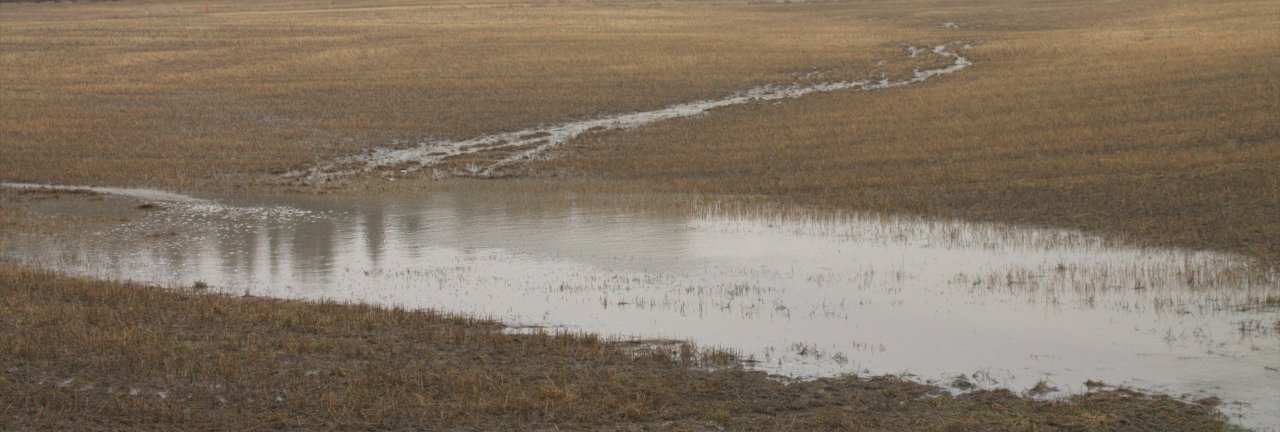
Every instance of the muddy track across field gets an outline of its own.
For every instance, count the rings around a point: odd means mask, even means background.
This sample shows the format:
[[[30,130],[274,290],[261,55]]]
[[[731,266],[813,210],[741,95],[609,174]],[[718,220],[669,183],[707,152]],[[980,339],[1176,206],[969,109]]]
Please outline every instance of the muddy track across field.
[[[465,156],[470,162],[462,163],[458,174],[482,177],[501,176],[503,168],[535,157],[544,152],[564,144],[585,133],[639,127],[667,120],[696,116],[718,108],[750,103],[794,99],[810,94],[843,90],[879,90],[910,85],[962,70],[973,64],[970,60],[948,49],[948,44],[932,47],[932,53],[952,60],[951,64],[937,69],[915,70],[911,78],[899,80],[863,80],[757,87],[725,98],[682,103],[651,111],[635,112],[551,125],[539,126],[512,132],[497,133],[464,140],[452,141],[445,140],[424,142],[414,147],[397,149],[379,148],[363,154],[345,157],[304,170],[288,172],[283,177],[314,182],[345,177],[365,172],[384,170],[407,172],[449,164],[454,165]],[[911,58],[927,51],[921,48],[907,47]]]

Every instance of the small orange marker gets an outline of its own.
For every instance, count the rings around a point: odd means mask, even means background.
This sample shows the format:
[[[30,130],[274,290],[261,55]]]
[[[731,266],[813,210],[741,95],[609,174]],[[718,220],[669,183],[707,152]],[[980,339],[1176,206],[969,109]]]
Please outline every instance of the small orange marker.
[[[206,3],[205,12],[206,14],[210,13],[210,10],[208,5]]]

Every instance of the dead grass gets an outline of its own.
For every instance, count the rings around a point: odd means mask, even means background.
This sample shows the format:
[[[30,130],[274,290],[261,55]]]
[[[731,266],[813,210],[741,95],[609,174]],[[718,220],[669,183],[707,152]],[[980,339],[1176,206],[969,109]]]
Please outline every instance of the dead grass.
[[[784,104],[729,108],[708,117],[663,123],[639,130],[582,138],[555,160],[535,166],[535,172],[636,185],[637,189],[772,197],[790,203],[1075,228],[1120,235],[1146,243],[1226,250],[1258,256],[1273,263],[1280,259],[1280,122],[1280,99],[1264,95],[1280,94],[1280,9],[1275,2],[1219,1],[1190,3],[1058,2],[1010,7],[1003,3],[968,3],[944,9],[963,27],[952,36],[975,42],[967,54],[978,64],[956,75],[910,87],[874,93],[841,92],[811,96]]]
[[[8,180],[131,185],[189,189],[255,181],[259,175],[301,167],[366,148],[405,145],[431,138],[463,138],[546,123],[664,106],[671,103],[719,96],[761,83],[793,81],[794,75],[816,68],[835,69],[832,75],[857,76],[888,68],[873,65],[878,59],[902,56],[900,44],[911,39],[902,29],[874,21],[847,5],[838,8],[695,4],[575,3],[483,4],[386,0],[346,2],[336,7],[327,2],[146,2],[3,4],[0,9],[0,74],[6,77],[0,97],[0,140],[6,155],[0,166]]]
[[[1063,402],[1032,401],[1004,391],[984,391],[957,397],[940,394],[940,389],[889,378],[839,378],[784,384],[734,367],[711,372],[689,369],[691,357],[667,354],[665,350],[641,351],[585,336],[501,333],[499,324],[419,311],[390,310],[363,306],[229,297],[62,277],[45,272],[0,265],[0,368],[0,426],[6,430],[91,429],[378,429],[527,430],[580,429],[603,430],[702,430],[725,427],[737,430],[1081,430],[1221,430],[1225,426],[1211,408],[1123,391],[1094,392]]]
[[[1275,2],[1247,0],[1199,2],[860,2],[811,4],[693,3],[420,3],[380,0],[333,4],[307,1],[235,2],[183,2],[26,3],[0,5],[0,74],[6,77],[0,97],[0,171],[9,180],[149,186],[184,190],[270,183],[271,175],[372,147],[407,146],[431,138],[460,138],[718,96],[763,83],[787,83],[817,69],[831,79],[900,74],[914,66],[904,60],[903,46],[964,40],[977,65],[955,76],[884,92],[838,92],[777,104],[756,104],[637,130],[588,135],[571,144],[555,162],[527,167],[540,175],[612,182],[603,188],[758,196],[810,205],[1081,228],[1157,244],[1237,251],[1275,263],[1280,254],[1280,130],[1272,120],[1280,111],[1280,40]]]
[[[836,93],[722,110],[710,116],[581,138],[554,161],[529,166],[526,175],[569,177],[572,189],[726,194],[810,205],[1077,227],[1155,243],[1239,251],[1275,261],[1280,254],[1280,105],[1280,36],[1276,2],[1244,0],[1196,2],[845,2],[812,4],[690,3],[462,3],[381,0],[342,2],[76,2],[0,4],[0,172],[5,180],[197,189],[270,183],[274,174],[373,147],[404,146],[435,137],[461,138],[717,96],[764,83],[788,83],[817,68],[835,79],[906,73],[902,46],[965,40],[977,65],[959,75],[892,91]],[[1224,427],[1208,408],[1120,392],[1092,393],[1066,403],[1032,402],[1001,391],[927,398],[938,389],[889,379],[829,379],[784,385],[742,370],[695,371],[680,357],[640,357],[591,337],[499,334],[497,324],[417,312],[177,293],[145,287],[72,279],[0,266],[0,429],[397,429],[420,428],[495,429],[841,429],[935,430],[1082,429],[1212,430]],[[27,229],[29,221],[0,206],[0,229]]]

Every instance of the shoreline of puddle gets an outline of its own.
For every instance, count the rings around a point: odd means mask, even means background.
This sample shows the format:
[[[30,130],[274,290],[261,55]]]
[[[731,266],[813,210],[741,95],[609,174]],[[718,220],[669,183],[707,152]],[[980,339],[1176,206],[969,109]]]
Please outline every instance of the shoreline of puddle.
[[[1273,302],[1280,297],[1274,273],[1259,275],[1247,256],[1166,248],[1117,247],[1105,238],[1072,231],[891,216],[754,217],[750,210],[648,213],[579,205],[584,200],[553,193],[514,199],[489,186],[460,192],[388,193],[372,197],[271,195],[209,199],[172,195],[160,211],[149,211],[121,227],[51,239],[19,238],[4,242],[4,259],[78,275],[179,287],[202,282],[225,293],[422,308],[496,319],[512,327],[537,326],[625,339],[675,339],[738,352],[752,369],[799,379],[844,374],[897,375],[945,388],[960,374],[980,388],[1008,388],[1019,394],[1042,381],[1060,389],[1045,396],[1054,398],[1087,391],[1086,381],[1098,381],[1191,400],[1217,395],[1234,422],[1260,428],[1280,421],[1280,410],[1268,406],[1280,397],[1280,331],[1263,331],[1280,317]],[[120,196],[147,201],[158,196],[130,192]],[[64,187],[118,195],[118,189]],[[1251,333],[1233,328],[1261,322]],[[178,233],[171,237],[150,237],[153,232]]]

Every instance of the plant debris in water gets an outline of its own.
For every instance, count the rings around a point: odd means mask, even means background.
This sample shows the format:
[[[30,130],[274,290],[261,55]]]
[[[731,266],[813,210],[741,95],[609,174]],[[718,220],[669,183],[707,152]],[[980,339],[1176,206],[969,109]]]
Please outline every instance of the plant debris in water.
[[[0,426],[7,430],[51,430],[97,428],[206,428],[298,430],[319,429],[437,429],[701,430],[727,428],[735,430],[923,430],[1091,429],[1096,430],[1227,430],[1222,417],[1207,406],[1120,390],[1092,392],[1059,402],[1020,398],[1007,391],[979,391],[954,397],[931,387],[894,378],[828,378],[786,384],[737,367],[710,371],[690,369],[681,356],[654,349],[642,357],[595,337],[545,333],[507,334],[494,322],[419,311],[186,293],[143,286],[69,278],[0,264],[0,347]]]

